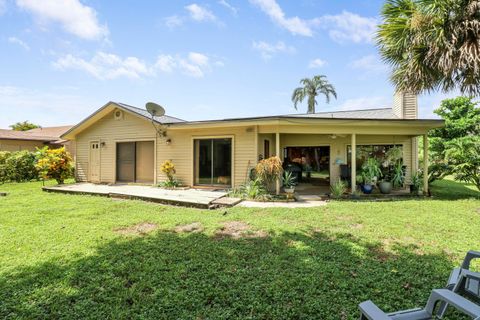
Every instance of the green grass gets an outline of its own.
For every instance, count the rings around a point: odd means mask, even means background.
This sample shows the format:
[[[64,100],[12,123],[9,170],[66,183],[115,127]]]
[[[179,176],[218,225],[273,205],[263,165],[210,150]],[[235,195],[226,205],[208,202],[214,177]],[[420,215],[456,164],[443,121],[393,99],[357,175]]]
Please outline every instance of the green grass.
[[[387,311],[418,306],[425,302],[432,288],[444,286],[452,267],[458,265],[468,249],[480,249],[480,194],[471,187],[450,181],[441,181],[434,184],[433,200],[412,200],[392,202],[333,202],[324,207],[299,209],[278,208],[272,209],[236,208],[212,211],[172,207],[136,201],[121,201],[100,197],[47,193],[40,191],[41,183],[10,184],[0,185],[0,191],[7,191],[10,195],[0,198],[0,318],[17,318],[168,319],[357,319],[357,303],[370,298]],[[268,237],[235,239],[216,237],[215,232],[227,221],[244,221],[253,229],[266,232]],[[113,230],[141,222],[155,223],[159,228],[146,235],[121,235]],[[199,233],[174,233],[175,226],[199,221],[206,229]]]

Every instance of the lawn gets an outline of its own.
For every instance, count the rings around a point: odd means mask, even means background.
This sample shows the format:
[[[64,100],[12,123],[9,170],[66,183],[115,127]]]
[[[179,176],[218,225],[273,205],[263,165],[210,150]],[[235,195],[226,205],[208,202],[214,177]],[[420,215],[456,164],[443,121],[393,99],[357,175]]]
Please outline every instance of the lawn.
[[[432,288],[444,286],[452,267],[458,265],[468,249],[480,249],[480,194],[471,187],[451,181],[442,181],[433,184],[434,199],[390,202],[333,202],[324,207],[299,209],[267,209],[237,208],[208,211],[173,207],[136,201],[120,200],[89,196],[43,193],[39,182],[0,185],[0,190],[9,192],[8,197],[0,197],[0,318],[36,318],[145,319],[357,319],[357,303],[370,298],[387,311],[414,307],[424,303]],[[204,230],[198,232],[174,229],[194,222]],[[131,227],[145,222],[145,231]],[[232,231],[236,237],[227,236]]]

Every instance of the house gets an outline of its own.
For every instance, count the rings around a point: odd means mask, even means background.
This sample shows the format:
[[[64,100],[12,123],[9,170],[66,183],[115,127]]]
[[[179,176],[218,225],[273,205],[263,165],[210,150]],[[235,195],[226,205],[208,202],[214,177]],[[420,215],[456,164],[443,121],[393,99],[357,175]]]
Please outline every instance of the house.
[[[298,171],[305,183],[330,184],[338,180],[347,167],[348,177],[355,187],[357,173],[365,155],[381,157],[390,147],[399,146],[403,151],[403,160],[407,170],[407,181],[418,168],[418,137],[426,135],[430,129],[443,126],[442,120],[417,119],[417,96],[396,92],[392,108],[331,112],[199,121],[186,121],[166,115],[152,118],[146,110],[120,103],[110,102],[62,135],[63,139],[75,141],[77,151],[76,162],[76,177],[78,181],[87,181],[95,183],[116,183],[123,182],[156,184],[166,179],[160,170],[161,163],[169,159],[176,165],[176,177],[186,185],[202,187],[229,187],[241,185],[248,179],[250,171],[260,159],[276,155]],[[428,161],[425,147],[424,152]]]
[[[71,126],[59,126],[57,127],[52,127],[38,128],[25,131],[19,131],[0,129],[0,151],[16,151],[25,150],[34,151],[38,148],[41,148],[47,146],[54,148],[65,146],[68,151],[73,154],[75,152],[73,143],[66,140],[61,139],[60,136],[73,127]]]

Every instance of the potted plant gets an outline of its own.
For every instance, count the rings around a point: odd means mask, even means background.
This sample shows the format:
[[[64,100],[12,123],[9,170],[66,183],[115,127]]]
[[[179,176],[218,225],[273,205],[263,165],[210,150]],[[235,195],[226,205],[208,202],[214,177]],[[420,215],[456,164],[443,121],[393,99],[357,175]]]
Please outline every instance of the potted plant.
[[[392,179],[392,183],[394,188],[399,188],[403,186],[404,185],[405,175],[405,170],[402,162],[399,162],[395,164],[393,168]]]
[[[381,193],[383,194],[387,194],[391,193],[393,187],[392,182],[387,179],[384,179],[380,181],[378,185],[379,188]]]
[[[410,188],[410,193],[413,194],[418,195],[420,192],[420,188],[422,183],[422,179],[420,174],[418,172],[413,174],[412,173]]]
[[[284,175],[283,176],[283,183],[284,191],[288,194],[293,194],[295,190],[296,181],[296,177],[289,171],[285,171]]]
[[[373,190],[375,184],[382,175],[378,162],[375,158],[370,158],[363,164],[362,169],[363,185],[361,186],[362,190],[365,194],[370,194]]]

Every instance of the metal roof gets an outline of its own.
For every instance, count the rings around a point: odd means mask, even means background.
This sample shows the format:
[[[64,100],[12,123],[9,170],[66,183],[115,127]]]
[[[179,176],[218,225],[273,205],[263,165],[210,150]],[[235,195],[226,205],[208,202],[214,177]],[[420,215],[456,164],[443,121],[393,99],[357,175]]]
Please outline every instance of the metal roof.
[[[310,114],[293,114],[288,116],[294,117],[317,118],[323,118],[346,119],[392,119],[390,120],[401,119],[395,115],[392,108],[379,108],[377,109],[351,110],[346,111],[342,111],[322,112]]]
[[[122,107],[140,115],[147,118],[151,119],[153,117],[147,111],[147,110],[139,108],[129,105],[123,103],[115,102],[114,103]],[[165,116],[158,117],[154,117],[154,120],[162,124],[168,124],[184,122],[186,121],[172,116],[164,115]]]

